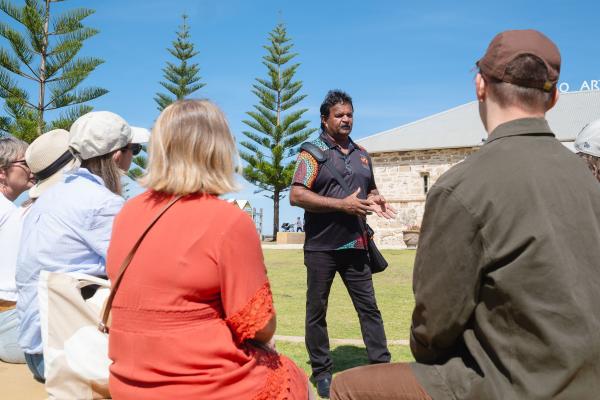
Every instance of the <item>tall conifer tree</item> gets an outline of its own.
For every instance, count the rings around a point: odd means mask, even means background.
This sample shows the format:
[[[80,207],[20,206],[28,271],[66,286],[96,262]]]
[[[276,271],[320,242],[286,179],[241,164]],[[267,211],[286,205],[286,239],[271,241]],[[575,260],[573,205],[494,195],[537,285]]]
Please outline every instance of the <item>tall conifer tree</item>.
[[[307,109],[291,109],[307,96],[299,94],[303,82],[293,80],[300,63],[288,64],[298,54],[289,52],[293,46],[283,24],[278,24],[269,35],[270,45],[264,47],[267,51],[267,55],[263,56],[263,63],[267,68],[267,79],[257,78],[252,91],[258,97],[258,102],[253,111],[247,112],[251,119],[242,122],[254,130],[241,132],[248,138],[239,144],[247,150],[239,152],[248,165],[243,170],[244,177],[259,188],[257,192],[271,192],[265,197],[272,198],[274,207],[273,236],[278,232],[280,200],[284,197],[290,186],[294,169],[294,161],[293,156],[297,153],[299,145],[306,140],[317,129],[307,129],[309,121],[300,119]]]
[[[182,16],[183,22],[177,33],[177,37],[172,43],[172,48],[167,49],[169,53],[179,61],[178,65],[168,61],[166,66],[163,70],[164,81],[159,82],[170,94],[157,93],[155,99],[158,106],[158,110],[161,111],[174,101],[184,99],[206,85],[200,82],[201,77],[198,74],[200,69],[198,63],[190,63],[190,60],[198,54],[193,43],[192,44],[187,21],[187,14]]]
[[[132,161],[132,168],[128,172],[129,177],[135,180],[143,176],[144,173],[147,168],[147,159],[145,155],[141,154],[134,157]],[[146,150],[146,146],[144,146],[144,153]]]
[[[86,27],[81,22],[95,11],[84,7],[69,10],[57,16],[51,13],[53,4],[62,0],[25,0],[23,6],[16,6],[9,0],[0,0],[0,15],[4,15],[0,24],[0,35],[7,40],[11,51],[0,46],[0,96],[5,102],[4,107],[5,115],[0,116],[0,134],[9,134],[30,142],[49,128],[62,128],[69,129],[74,120],[93,109],[86,103],[107,93],[107,90],[98,87],[78,88],[83,80],[104,61],[94,57],[76,57],[85,41],[97,34],[98,30]],[[47,121],[49,111],[65,109],[54,121]],[[32,83],[36,88],[29,93],[25,87],[30,88]],[[27,86],[19,85],[27,82]]]

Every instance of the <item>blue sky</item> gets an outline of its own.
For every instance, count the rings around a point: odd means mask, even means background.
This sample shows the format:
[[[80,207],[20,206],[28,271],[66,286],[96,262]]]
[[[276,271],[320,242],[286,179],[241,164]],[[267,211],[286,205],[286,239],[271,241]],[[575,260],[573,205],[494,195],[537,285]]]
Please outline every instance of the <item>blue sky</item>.
[[[318,107],[328,89],[337,88],[345,90],[353,97],[355,108],[354,139],[392,128],[473,100],[473,67],[494,35],[502,30],[532,28],[541,30],[556,42],[563,56],[561,81],[569,84],[571,90],[578,89],[583,81],[600,80],[600,29],[597,22],[600,9],[600,1],[507,1],[501,2],[459,1],[294,1],[114,0],[94,1],[70,0],[59,4],[56,8],[91,7],[97,12],[86,21],[88,25],[99,29],[101,33],[87,42],[81,54],[102,57],[106,62],[86,80],[87,84],[105,87],[110,93],[92,103],[96,109],[113,111],[121,115],[133,125],[151,127],[158,114],[153,98],[159,87],[165,61],[171,59],[166,49],[174,38],[183,13],[188,13],[192,38],[200,53],[197,57],[204,86],[197,96],[212,99],[225,111],[234,134],[239,138],[246,127],[241,122],[257,100],[250,90],[255,78],[265,76],[265,68],[261,63],[268,34],[278,22],[284,22],[299,54],[296,60],[302,64],[296,76],[305,83],[302,92],[308,96],[300,106],[310,109],[305,115],[314,127],[318,127]],[[255,195],[253,187],[246,183],[244,189],[234,197],[248,199],[265,213],[265,233],[271,233],[272,217],[272,202],[261,195]],[[290,207],[287,198],[282,203],[280,222],[294,221],[303,211]]]

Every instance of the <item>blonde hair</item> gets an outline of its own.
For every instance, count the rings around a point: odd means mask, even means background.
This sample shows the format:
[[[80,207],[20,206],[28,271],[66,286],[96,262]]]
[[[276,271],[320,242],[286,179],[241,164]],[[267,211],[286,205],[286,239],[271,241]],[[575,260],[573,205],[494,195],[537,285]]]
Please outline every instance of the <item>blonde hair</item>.
[[[143,186],[156,191],[172,194],[208,193],[218,195],[237,190],[235,178],[237,159],[237,152],[233,138],[224,115],[218,107],[208,100],[182,100],[169,105],[160,115],[155,123],[149,143],[149,160],[147,174],[139,181]]]
[[[106,154],[81,161],[81,167],[88,169],[92,173],[100,177],[104,182],[105,187],[109,189],[112,192],[118,195],[122,195],[121,175],[123,175],[116,162],[113,158],[115,151]]]

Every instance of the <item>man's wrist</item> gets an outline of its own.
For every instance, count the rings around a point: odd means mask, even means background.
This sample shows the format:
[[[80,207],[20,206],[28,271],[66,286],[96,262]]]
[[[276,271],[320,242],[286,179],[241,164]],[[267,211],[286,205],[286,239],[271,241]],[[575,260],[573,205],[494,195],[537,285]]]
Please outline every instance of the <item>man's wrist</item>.
[[[329,198],[330,203],[329,206],[331,208],[337,211],[343,211],[342,200],[342,199],[333,198]]]

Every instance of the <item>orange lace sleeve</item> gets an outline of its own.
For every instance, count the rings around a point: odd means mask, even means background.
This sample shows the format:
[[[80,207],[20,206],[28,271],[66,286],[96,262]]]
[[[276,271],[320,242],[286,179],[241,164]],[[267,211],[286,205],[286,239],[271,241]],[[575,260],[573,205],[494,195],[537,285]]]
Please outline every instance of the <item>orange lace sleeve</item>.
[[[263,285],[251,298],[245,306],[239,311],[225,320],[232,331],[237,342],[241,343],[246,340],[254,338],[256,332],[266,326],[275,313],[273,305],[272,295],[269,282],[267,280]]]

